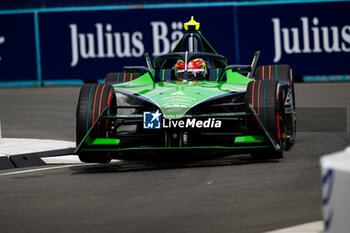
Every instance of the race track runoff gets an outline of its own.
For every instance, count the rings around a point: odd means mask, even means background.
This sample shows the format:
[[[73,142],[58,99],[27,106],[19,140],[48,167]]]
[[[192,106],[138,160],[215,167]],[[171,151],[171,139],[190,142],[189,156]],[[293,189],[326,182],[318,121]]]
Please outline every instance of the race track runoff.
[[[285,158],[279,161],[254,162],[246,155],[232,156],[215,160],[185,164],[180,161],[168,164],[147,161],[131,162],[115,162],[109,165],[68,166],[61,168],[1,176],[1,174],[29,169],[12,169],[0,171],[0,224],[2,233],[11,232],[196,232],[264,232],[300,224],[321,220],[321,186],[319,156],[341,150],[350,144],[350,102],[350,83],[296,84],[296,100],[298,119],[298,132],[296,144],[285,154]],[[46,88],[9,88],[0,90],[0,114],[3,138],[30,138],[74,141],[75,109],[79,87],[48,87]],[[53,166],[46,165],[40,168],[49,168]]]

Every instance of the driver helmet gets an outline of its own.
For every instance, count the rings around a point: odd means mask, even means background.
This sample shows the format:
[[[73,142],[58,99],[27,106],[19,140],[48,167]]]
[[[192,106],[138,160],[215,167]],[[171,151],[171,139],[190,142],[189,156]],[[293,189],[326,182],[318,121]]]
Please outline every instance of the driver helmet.
[[[206,64],[204,60],[200,58],[199,58],[191,60],[187,65],[187,68],[188,80],[203,80],[205,77],[207,73],[207,69]],[[178,80],[183,80],[185,68],[185,64],[184,61],[180,60],[178,60],[175,66],[175,74]]]

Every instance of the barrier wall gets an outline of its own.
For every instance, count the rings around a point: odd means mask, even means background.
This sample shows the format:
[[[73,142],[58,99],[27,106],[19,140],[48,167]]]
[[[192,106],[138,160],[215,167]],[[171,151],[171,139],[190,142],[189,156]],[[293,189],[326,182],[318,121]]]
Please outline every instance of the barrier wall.
[[[344,17],[350,9],[350,2],[310,3],[266,5],[256,6],[240,6],[237,11],[240,57],[240,61],[244,61],[249,60],[253,51],[261,50],[262,55],[260,60],[264,63],[275,63],[290,64],[295,72],[300,76],[319,75],[341,75],[350,74],[350,69],[347,64],[350,58],[350,18]]]
[[[320,161],[322,170],[322,207],[324,227],[324,233],[345,233],[349,232],[350,224],[349,220],[350,210],[350,200],[349,196],[350,188],[350,147],[345,149],[345,150],[321,157]]]
[[[25,81],[28,83],[36,84],[38,75],[37,74],[36,49],[35,43],[34,20],[33,14],[16,14],[12,15],[0,15],[0,81]]]
[[[155,5],[146,5],[141,8],[123,7],[103,7],[48,9],[13,11],[0,11],[0,34],[0,86],[25,84],[30,85],[66,84],[91,80],[103,79],[106,73],[121,71],[124,65],[145,65],[143,53],[148,52],[151,57],[170,52],[184,32],[183,23],[189,20],[192,15],[201,23],[201,31],[217,52],[227,57],[230,64],[250,64],[253,54],[257,50],[262,51],[259,64],[272,64],[277,63],[290,64],[295,76],[307,76],[306,81],[318,76],[334,78],[338,80],[350,80],[350,69],[347,64],[350,59],[350,23],[345,16],[350,9],[350,2],[344,1],[322,2],[309,2],[285,2],[269,3],[265,2],[243,3]]]

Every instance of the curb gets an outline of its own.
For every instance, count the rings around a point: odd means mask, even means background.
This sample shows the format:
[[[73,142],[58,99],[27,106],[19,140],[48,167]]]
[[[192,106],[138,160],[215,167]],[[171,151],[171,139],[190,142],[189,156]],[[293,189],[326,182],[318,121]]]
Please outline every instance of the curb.
[[[68,155],[73,154],[74,150],[74,148],[68,148],[66,149],[55,150],[49,151],[45,151],[33,153],[14,155],[9,156],[9,160],[13,163],[14,167],[18,168],[21,167],[41,166],[47,164],[41,158],[47,157],[51,157]]]
[[[7,169],[15,168],[15,166],[14,165],[6,154],[1,154],[0,152],[0,170]]]
[[[58,156],[69,155],[73,154],[75,147],[73,142],[53,140],[33,139],[7,139],[3,138],[2,143],[0,146],[0,170],[6,169],[17,168],[47,165],[41,158]]]

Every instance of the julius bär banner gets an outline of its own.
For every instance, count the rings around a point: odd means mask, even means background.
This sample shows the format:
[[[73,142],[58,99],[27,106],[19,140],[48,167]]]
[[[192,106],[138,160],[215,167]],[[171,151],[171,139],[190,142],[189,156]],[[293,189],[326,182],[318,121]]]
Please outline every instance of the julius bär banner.
[[[350,74],[350,68],[348,64],[350,60],[350,18],[348,16],[350,9],[350,2],[325,2],[323,3],[309,3],[268,5],[246,6],[241,6],[237,9],[239,44],[239,60],[243,62],[251,59],[251,54],[257,50],[261,51],[260,61],[259,64],[269,64],[273,63],[288,64],[291,66],[295,74],[299,76],[312,75],[341,75]]]
[[[169,53],[184,33],[183,23],[189,21],[191,16],[201,23],[200,30],[217,52],[226,56],[230,63],[235,63],[233,21],[233,6],[229,7],[174,8],[166,9],[144,9],[89,11],[79,12],[40,13],[39,18],[42,65],[42,71],[43,79],[79,79],[90,80],[103,79],[106,73],[122,71],[124,66],[131,65],[146,65],[143,53],[148,52],[151,57]]]
[[[350,75],[350,69],[347,63],[350,59],[350,20],[347,16],[350,9],[350,2],[341,1],[337,2],[286,3],[229,3],[225,5],[203,4],[199,8],[194,5],[162,5],[162,8],[135,9],[123,8],[86,8],[82,11],[78,9],[57,9],[49,10],[43,9],[35,10],[31,13],[0,12],[0,81],[30,81],[37,82],[55,80],[102,80],[108,72],[122,72],[124,66],[137,65],[146,65],[144,55],[147,51],[151,58],[170,52],[184,33],[183,23],[188,21],[192,15],[201,24],[200,31],[218,53],[224,55],[230,64],[250,64],[255,51],[262,51],[258,65],[275,64],[289,64],[292,68],[295,76],[339,75]]]

